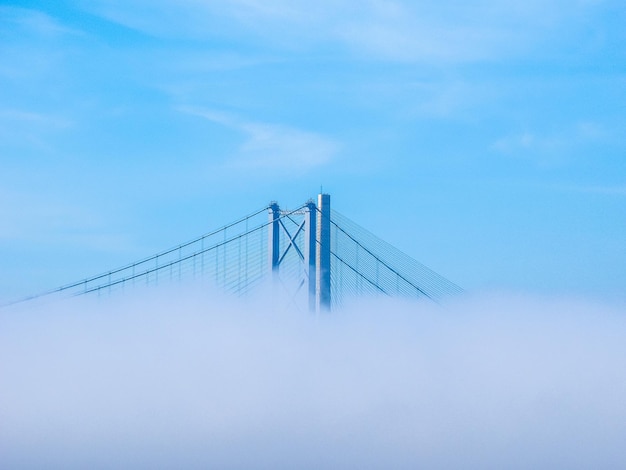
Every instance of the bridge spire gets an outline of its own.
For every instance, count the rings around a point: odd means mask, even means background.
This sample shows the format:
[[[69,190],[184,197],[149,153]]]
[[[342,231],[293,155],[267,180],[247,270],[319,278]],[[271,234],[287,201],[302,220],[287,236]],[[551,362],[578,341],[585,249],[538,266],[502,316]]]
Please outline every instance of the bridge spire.
[[[305,216],[304,237],[304,261],[307,278],[308,296],[308,304],[310,312],[315,312],[317,307],[316,297],[317,269],[317,258],[316,254],[317,250],[316,236],[317,232],[316,230],[317,210],[316,206],[312,199],[306,203]]]
[[[272,274],[276,274],[279,265],[280,233],[280,209],[277,202],[273,201],[269,206],[268,244],[269,262],[271,268]]]
[[[316,263],[316,310],[319,312],[326,311],[330,311],[331,305],[331,270],[330,266],[331,252],[331,223],[330,200],[330,195],[321,193],[318,196],[316,239],[317,244]]]

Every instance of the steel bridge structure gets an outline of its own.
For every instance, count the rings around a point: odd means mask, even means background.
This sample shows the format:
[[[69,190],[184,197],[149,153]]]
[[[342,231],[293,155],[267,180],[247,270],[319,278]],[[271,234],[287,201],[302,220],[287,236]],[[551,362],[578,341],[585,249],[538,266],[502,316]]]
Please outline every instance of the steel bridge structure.
[[[324,312],[339,308],[351,298],[366,296],[382,296],[422,298],[440,302],[445,298],[462,292],[461,288],[384,241],[338,212],[331,209],[329,194],[319,194],[316,201],[310,200],[292,210],[281,208],[277,202],[273,202],[227,225],[169,249],[117,268],[20,300],[23,301],[50,295],[72,296],[93,293],[104,294],[138,285],[149,285],[194,279],[239,296],[244,296],[263,286],[283,290],[297,306],[316,312]]]

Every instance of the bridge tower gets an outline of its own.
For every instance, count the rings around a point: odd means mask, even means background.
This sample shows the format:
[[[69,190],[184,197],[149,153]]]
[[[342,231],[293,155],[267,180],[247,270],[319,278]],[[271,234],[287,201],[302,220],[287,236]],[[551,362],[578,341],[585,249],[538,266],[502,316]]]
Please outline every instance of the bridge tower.
[[[330,243],[331,239],[330,206],[330,194],[318,194],[317,229],[316,241],[318,242],[316,257],[316,307],[317,311],[330,311],[331,303],[331,275],[330,262],[331,258]]]
[[[282,211],[276,202],[272,202],[269,207],[268,240],[268,248],[269,264],[273,281],[276,283],[280,265],[289,249],[293,247],[298,254],[304,265],[305,278],[302,283],[307,287],[309,311],[317,312],[330,311],[331,305],[331,276],[330,261],[331,257],[330,246],[331,235],[330,208],[330,194],[319,194],[317,207],[314,201],[308,201],[302,211],[303,219],[294,234],[289,232],[282,219],[284,215],[292,215],[291,211]],[[303,231],[303,246],[298,246],[297,237]],[[281,236],[289,238],[281,251]]]
[[[317,209],[314,202],[310,200],[306,204],[304,225],[304,260],[306,276],[306,280],[308,295],[308,302],[309,310],[313,312],[317,311],[317,297],[316,292],[317,274],[317,243],[316,234]]]
[[[280,209],[277,202],[273,201],[269,206],[268,244],[269,264],[273,278],[276,274],[279,266],[280,244],[280,232],[281,228],[280,217]]]

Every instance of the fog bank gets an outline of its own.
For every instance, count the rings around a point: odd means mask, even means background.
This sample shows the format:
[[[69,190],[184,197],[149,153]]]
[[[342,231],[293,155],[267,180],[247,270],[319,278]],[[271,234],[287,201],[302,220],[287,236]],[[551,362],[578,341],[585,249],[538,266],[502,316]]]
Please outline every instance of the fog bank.
[[[355,304],[335,313],[318,317],[287,308],[288,301],[270,302],[261,298],[245,303],[194,290],[160,290],[102,299],[85,297],[57,303],[0,310],[0,468],[468,468],[624,468],[626,462],[626,314],[622,305],[575,299],[499,294],[460,298],[442,308],[425,303],[379,299]]]

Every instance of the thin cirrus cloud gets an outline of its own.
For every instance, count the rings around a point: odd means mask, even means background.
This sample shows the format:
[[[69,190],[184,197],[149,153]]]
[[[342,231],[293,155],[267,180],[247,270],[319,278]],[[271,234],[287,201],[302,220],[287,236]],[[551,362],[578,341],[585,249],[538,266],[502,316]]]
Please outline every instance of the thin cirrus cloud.
[[[35,111],[16,109],[0,109],[0,122],[5,121],[12,123],[23,123],[29,125],[38,125],[43,127],[58,128],[66,128],[71,127],[74,123],[69,119],[48,113],[34,112]]]
[[[556,189],[581,193],[596,194],[610,196],[615,196],[622,197],[626,196],[626,185],[618,186],[620,185],[590,186],[575,186],[571,185],[567,186],[559,185],[561,186],[556,186]]]
[[[242,169],[266,170],[305,171],[330,163],[338,152],[339,146],[337,142],[320,134],[282,125],[247,121],[230,114],[207,109],[183,107],[179,111],[206,119],[214,123],[230,128],[243,135],[243,141],[239,146],[237,152],[228,159],[226,166],[231,168]]]
[[[64,39],[69,38],[81,40],[85,35],[79,30],[70,28],[49,15],[36,10],[13,7],[0,7],[0,31],[13,32],[19,41],[12,40],[12,35],[7,35],[8,40],[0,41],[0,55],[2,59],[0,66],[0,78],[7,79],[12,85],[56,82],[50,77],[58,77],[63,70],[63,60],[66,56],[66,49],[62,46]],[[31,85],[29,96],[36,95],[43,86],[39,85]],[[23,119],[26,113],[14,111],[4,109],[2,115],[12,111],[18,119]],[[15,96],[9,95],[10,102],[14,100]]]
[[[17,240],[24,241],[40,245],[51,244],[71,244],[75,247],[87,246],[100,249],[118,248],[128,245],[127,241],[116,234],[108,234],[104,227],[106,222],[101,215],[71,199],[52,194],[42,188],[36,193],[29,192],[23,189],[9,189],[8,180],[3,182],[5,187],[0,188],[0,241],[8,242]]]
[[[26,8],[7,6],[0,6],[0,13],[3,22],[11,23],[16,26],[25,33],[45,37],[56,37],[68,34],[75,35],[84,35],[80,30],[74,29],[61,24],[49,15],[39,11]]]
[[[54,150],[54,146],[49,141],[47,136],[69,131],[75,126],[75,122],[71,119],[56,113],[43,112],[30,110],[9,108],[0,110],[0,148],[7,146],[17,146],[22,149],[34,150],[44,155]],[[24,156],[19,154],[13,157],[8,151],[4,159],[9,160],[16,156],[15,160],[20,160]]]
[[[585,121],[552,133],[539,133],[527,130],[522,132],[509,134],[498,139],[492,143],[491,149],[499,153],[511,156],[521,154],[538,159],[539,163],[562,163],[574,157],[573,150],[584,145],[601,141],[611,141],[612,133],[610,129],[600,123]]]
[[[303,50],[331,44],[363,58],[402,62],[423,62],[448,63],[492,60],[523,52],[566,23],[591,5],[581,4],[560,8],[560,2],[524,2],[524,6],[513,2],[482,1],[468,6],[429,1],[416,3],[408,2],[371,0],[366,2],[338,1],[309,2],[276,0],[262,1],[248,0],[207,2],[199,1],[174,2],[167,0],[154,2],[129,2],[114,1],[100,2],[91,7],[95,13],[126,26],[152,35],[166,37],[192,37],[198,39],[213,37],[234,37],[238,43],[262,40],[268,45],[287,51]]]

